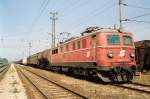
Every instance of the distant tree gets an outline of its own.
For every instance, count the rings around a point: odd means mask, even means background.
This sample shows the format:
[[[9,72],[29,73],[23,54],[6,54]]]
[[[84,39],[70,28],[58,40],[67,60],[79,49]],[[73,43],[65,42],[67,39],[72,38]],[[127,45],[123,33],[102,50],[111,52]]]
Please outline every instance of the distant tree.
[[[0,66],[7,64],[8,64],[8,60],[5,58],[1,58],[0,56]]]

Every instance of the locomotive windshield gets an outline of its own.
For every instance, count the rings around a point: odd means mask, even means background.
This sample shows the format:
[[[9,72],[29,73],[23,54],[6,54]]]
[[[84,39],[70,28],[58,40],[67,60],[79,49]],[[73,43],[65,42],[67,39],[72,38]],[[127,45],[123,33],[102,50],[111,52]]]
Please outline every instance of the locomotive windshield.
[[[119,44],[120,44],[120,37],[117,35],[109,35],[107,38],[107,43],[110,44],[114,45]]]
[[[125,36],[123,37],[124,41],[124,45],[132,45],[132,41],[131,37],[127,36]]]

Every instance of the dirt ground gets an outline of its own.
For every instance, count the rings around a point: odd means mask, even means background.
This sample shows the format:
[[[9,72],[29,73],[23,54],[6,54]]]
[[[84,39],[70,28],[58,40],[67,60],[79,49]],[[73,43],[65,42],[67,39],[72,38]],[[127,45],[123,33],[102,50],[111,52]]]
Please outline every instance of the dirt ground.
[[[11,64],[11,66],[7,72],[4,77],[0,82],[0,99],[28,99],[27,94],[26,96],[25,88],[24,88],[22,83],[21,80],[20,80],[18,75],[14,66],[14,64]]]
[[[150,86],[150,73],[145,74],[143,73],[138,76],[135,76],[133,82],[135,82],[148,85]]]

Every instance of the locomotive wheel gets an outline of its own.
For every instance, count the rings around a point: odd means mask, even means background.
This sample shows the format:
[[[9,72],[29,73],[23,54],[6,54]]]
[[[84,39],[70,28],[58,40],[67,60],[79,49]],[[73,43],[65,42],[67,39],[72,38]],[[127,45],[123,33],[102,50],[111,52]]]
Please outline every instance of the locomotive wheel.
[[[121,75],[122,81],[126,82],[127,80],[128,82],[127,77],[127,70],[123,69],[121,71]]]
[[[109,77],[112,82],[118,82],[117,75],[117,73],[112,69],[110,72],[110,73]]]
[[[118,82],[118,80],[117,75],[113,75],[112,78],[113,83],[114,82]]]
[[[119,67],[117,67],[111,70],[111,74],[110,78],[112,81],[113,82],[118,82],[116,83],[121,82],[127,82],[132,80],[132,74],[126,69]]]
[[[121,72],[122,68],[121,67],[117,67],[113,69],[112,70],[112,81],[115,82],[121,82],[122,81]]]
[[[133,73],[126,69],[122,69],[121,74],[122,79],[124,82],[128,82],[132,80],[133,78]]]
[[[133,73],[131,71],[127,70],[126,74],[127,80],[128,82],[132,80],[133,78]]]

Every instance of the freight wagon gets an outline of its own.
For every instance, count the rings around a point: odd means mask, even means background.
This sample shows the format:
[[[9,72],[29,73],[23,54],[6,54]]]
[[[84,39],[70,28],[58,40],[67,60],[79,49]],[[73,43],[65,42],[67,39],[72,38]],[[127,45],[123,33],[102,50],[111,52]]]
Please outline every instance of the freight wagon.
[[[143,71],[144,70],[149,71],[150,69],[150,40],[141,40],[143,41],[139,41],[135,42],[135,46],[136,50],[135,48],[136,55],[136,59],[135,57],[137,65],[139,70]]]
[[[30,65],[31,65],[35,67],[43,68],[48,65],[50,60],[48,56],[48,54],[49,56],[51,52],[50,49],[47,49],[41,52],[39,52],[28,57],[27,58],[27,63],[25,64]]]

